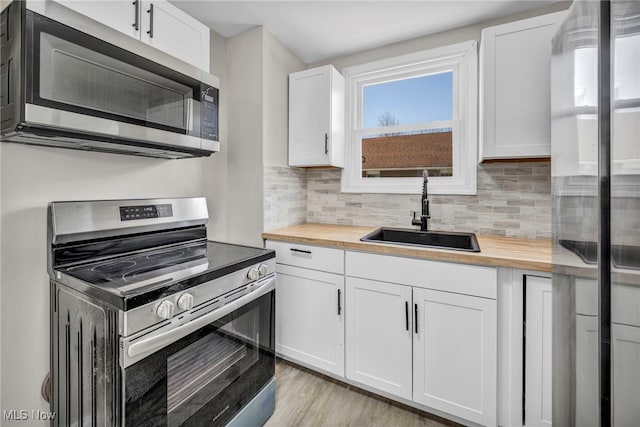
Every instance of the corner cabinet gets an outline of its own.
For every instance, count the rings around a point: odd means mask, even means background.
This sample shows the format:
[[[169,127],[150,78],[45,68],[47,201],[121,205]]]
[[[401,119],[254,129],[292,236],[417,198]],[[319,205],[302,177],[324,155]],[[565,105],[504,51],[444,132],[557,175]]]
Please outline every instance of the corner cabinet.
[[[521,158],[550,157],[550,76],[551,40],[558,26],[567,13],[563,11],[483,29],[480,52],[481,70],[480,108],[481,138],[480,159]]]
[[[298,167],[319,167],[323,166],[338,167],[344,167],[344,149],[345,79],[331,64],[316,68],[290,74],[289,79],[289,166]]]
[[[94,1],[54,0],[58,3],[85,16],[141,41],[181,60],[209,72],[210,66],[210,31],[208,27],[165,0],[102,0]]]
[[[276,250],[276,353],[282,357],[337,376],[344,376],[344,285],[343,266],[344,254],[342,250],[268,241],[265,247]]]

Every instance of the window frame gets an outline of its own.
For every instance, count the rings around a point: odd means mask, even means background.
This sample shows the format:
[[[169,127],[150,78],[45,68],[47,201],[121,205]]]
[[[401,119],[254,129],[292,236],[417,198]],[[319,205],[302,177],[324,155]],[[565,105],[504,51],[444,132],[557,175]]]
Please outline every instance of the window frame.
[[[478,121],[478,63],[477,40],[470,41],[344,68],[346,87],[345,166],[342,172],[341,192],[374,193],[421,194],[422,190],[422,178],[418,177],[393,178],[387,177],[362,178],[362,137],[375,134],[452,127],[453,177],[433,177],[429,179],[429,193],[437,194],[475,195],[477,191]],[[452,120],[362,129],[363,88],[368,85],[444,72],[453,70],[452,89]]]

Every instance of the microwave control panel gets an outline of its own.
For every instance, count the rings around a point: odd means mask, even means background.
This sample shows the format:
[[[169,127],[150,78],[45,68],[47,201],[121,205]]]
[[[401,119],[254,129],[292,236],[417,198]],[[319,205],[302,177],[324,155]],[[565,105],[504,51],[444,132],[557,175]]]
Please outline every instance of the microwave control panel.
[[[217,88],[203,85],[201,88],[201,138],[216,141],[218,140],[218,100],[219,92]]]

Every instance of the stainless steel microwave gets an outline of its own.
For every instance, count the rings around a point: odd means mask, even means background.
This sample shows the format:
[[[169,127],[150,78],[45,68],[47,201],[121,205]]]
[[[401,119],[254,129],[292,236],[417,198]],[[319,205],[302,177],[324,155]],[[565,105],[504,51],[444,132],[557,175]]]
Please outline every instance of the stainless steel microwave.
[[[1,32],[0,132],[3,141],[167,158],[201,157],[219,151],[218,108],[219,79],[214,76],[130,37],[107,28],[54,2],[36,2],[14,1],[1,14]],[[28,3],[44,9],[37,14]]]

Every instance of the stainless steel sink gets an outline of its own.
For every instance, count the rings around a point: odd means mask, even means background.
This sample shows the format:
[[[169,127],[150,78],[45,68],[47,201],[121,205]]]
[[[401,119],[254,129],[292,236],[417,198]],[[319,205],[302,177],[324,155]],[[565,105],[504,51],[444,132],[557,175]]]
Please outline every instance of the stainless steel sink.
[[[480,248],[474,233],[423,231],[408,229],[382,227],[365,236],[360,239],[360,241],[398,244],[433,248],[454,250],[472,252],[480,252]]]

